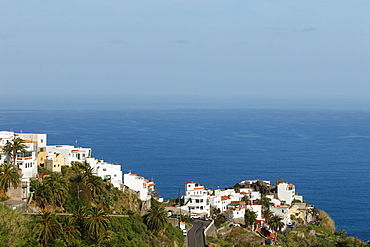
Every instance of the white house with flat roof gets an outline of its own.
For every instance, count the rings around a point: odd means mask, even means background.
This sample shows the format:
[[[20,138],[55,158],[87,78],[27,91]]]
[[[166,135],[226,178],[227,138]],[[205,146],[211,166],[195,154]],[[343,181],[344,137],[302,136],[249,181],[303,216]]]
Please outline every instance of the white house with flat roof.
[[[246,207],[246,202],[242,201],[232,201],[228,204],[227,209],[228,209],[226,217],[227,217],[228,221],[238,223],[242,223],[244,220],[245,211]]]
[[[246,209],[248,209],[256,213],[257,217],[256,220],[262,220],[262,205],[258,204],[248,204],[247,206],[246,204]]]
[[[4,153],[2,149],[4,145],[8,142],[12,141],[14,138],[14,132],[6,131],[0,131],[0,164],[7,163],[11,163],[11,157],[10,157]]]
[[[108,181],[115,187],[121,189],[122,189],[123,180],[122,177],[121,165],[117,164],[113,164],[106,162],[105,161],[101,159],[87,158],[86,161],[90,166],[95,174],[103,179],[103,180]]]
[[[56,145],[54,146],[47,146],[46,149],[47,153],[58,153],[62,154],[65,159],[65,165],[70,166],[71,166],[71,162],[85,162],[86,159],[91,157],[92,148],[88,148],[76,147],[69,145]]]
[[[24,133],[22,133],[14,134],[24,140],[24,143],[31,143],[35,146],[32,148],[36,151],[37,165],[38,165],[43,167],[45,163],[46,155],[47,138],[47,134]]]
[[[140,200],[145,201],[150,200],[152,196],[152,192],[154,191],[154,187],[155,183],[136,174],[132,174],[131,172],[127,174],[124,174],[124,185],[128,187],[130,189],[137,192]]]
[[[269,198],[271,203],[273,203],[275,205],[281,205],[281,201],[275,198],[274,195],[266,195],[266,198]]]
[[[185,187],[184,206],[188,213],[193,213],[208,216],[210,215],[210,197],[207,190],[201,184],[193,182],[185,182]]]
[[[268,185],[269,185],[272,183],[268,180],[245,180],[241,182],[238,184],[243,185],[252,185],[253,183],[257,183],[258,181],[262,181],[264,183]]]
[[[17,166],[21,169],[23,178],[35,178],[37,174],[38,170],[37,163],[36,150],[34,149],[34,145],[31,143],[23,143],[27,146],[26,149],[27,153],[19,153],[17,156],[16,162]]]
[[[277,195],[279,200],[283,201],[287,204],[291,205],[294,200],[303,201],[303,197],[296,194],[296,189],[294,185],[293,184],[283,183],[279,183],[277,186]]]

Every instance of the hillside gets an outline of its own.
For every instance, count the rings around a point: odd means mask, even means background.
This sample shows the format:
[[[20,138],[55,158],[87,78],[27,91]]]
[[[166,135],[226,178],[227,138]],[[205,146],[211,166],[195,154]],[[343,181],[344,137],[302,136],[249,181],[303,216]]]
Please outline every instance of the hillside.
[[[161,204],[154,200],[149,201],[145,206],[138,198],[135,193],[127,189],[123,191],[113,187],[110,183],[92,174],[91,169],[88,165],[77,162],[70,167],[64,167],[62,173],[43,173],[44,179],[32,180],[31,187],[33,199],[29,206],[35,211],[40,211],[39,215],[23,215],[22,213],[1,205],[0,214],[3,220],[0,226],[0,246],[119,246],[184,246],[184,237],[181,231],[168,223],[167,214]]]

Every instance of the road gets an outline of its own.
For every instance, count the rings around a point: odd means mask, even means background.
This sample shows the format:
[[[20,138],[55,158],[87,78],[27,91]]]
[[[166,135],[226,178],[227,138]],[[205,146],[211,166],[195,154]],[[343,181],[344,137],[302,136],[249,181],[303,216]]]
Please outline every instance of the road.
[[[197,220],[193,220],[192,223],[193,224],[192,228],[188,231],[187,236],[187,247],[204,247],[205,245],[205,241],[203,232],[206,227],[210,224],[210,221]]]

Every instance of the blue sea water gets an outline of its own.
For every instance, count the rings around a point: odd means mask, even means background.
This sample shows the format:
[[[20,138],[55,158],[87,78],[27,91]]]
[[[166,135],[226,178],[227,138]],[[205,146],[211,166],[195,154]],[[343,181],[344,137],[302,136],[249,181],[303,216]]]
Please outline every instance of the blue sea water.
[[[363,240],[370,240],[370,195],[369,191],[370,163],[370,111],[336,110],[280,110],[246,109],[200,110],[104,110],[88,111],[84,110],[70,111],[0,111],[0,130],[8,130],[48,134],[48,144],[65,144],[74,145],[77,139],[79,146],[92,148],[94,157],[121,164],[124,172],[131,171],[154,181],[162,197],[166,199],[176,197],[179,189],[183,191],[183,183],[189,181],[199,182],[208,188],[224,188],[246,179],[267,179],[273,182],[277,179],[283,179],[296,185],[297,191],[309,203],[327,212],[335,220],[338,230],[344,229],[351,236],[355,236]]]

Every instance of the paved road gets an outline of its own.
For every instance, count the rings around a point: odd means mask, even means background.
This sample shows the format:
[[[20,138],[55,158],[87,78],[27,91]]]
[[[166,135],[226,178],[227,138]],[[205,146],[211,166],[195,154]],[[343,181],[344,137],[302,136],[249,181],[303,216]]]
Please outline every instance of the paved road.
[[[195,220],[191,222],[193,224],[192,228],[188,231],[187,236],[187,247],[204,247],[205,245],[205,241],[203,232],[210,222],[211,221]]]

